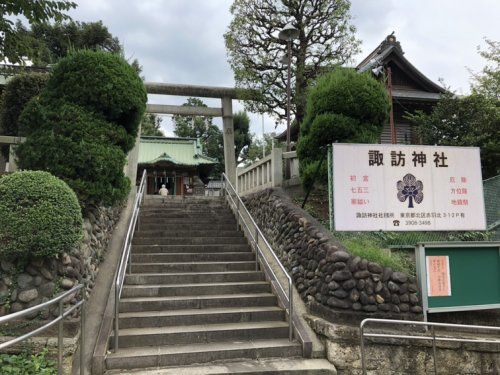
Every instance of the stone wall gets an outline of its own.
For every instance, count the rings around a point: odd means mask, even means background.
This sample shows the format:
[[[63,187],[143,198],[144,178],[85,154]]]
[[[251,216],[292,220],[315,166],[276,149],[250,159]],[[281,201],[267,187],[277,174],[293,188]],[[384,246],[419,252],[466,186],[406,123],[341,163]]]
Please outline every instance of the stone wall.
[[[435,374],[432,342],[428,340],[376,339],[365,339],[365,362],[368,375],[397,374]],[[484,344],[464,343],[448,341],[436,341],[436,363],[439,374],[472,374],[470,375],[500,374],[500,344]],[[335,324],[317,317],[307,316],[308,323],[325,343],[326,353],[328,360],[335,365],[339,374],[362,375],[359,326],[352,326]],[[389,330],[384,331],[369,329],[369,333],[404,334],[426,336],[431,335],[423,331]],[[475,335],[447,331],[449,332],[438,332],[437,336],[453,338],[471,338]]]
[[[333,309],[397,315],[404,315],[418,314],[422,312],[415,278],[352,255],[321,225],[313,218],[294,204],[281,189],[268,189],[245,197],[245,204],[273,247],[284,266],[288,269],[301,296],[309,305],[318,303]]]
[[[0,261],[0,316],[26,309],[46,301],[63,291],[68,290],[79,283],[84,282],[87,289],[85,293],[89,294],[94,285],[94,281],[99,270],[99,266],[121,212],[121,207],[108,208],[102,207],[92,207],[87,210],[84,220],[84,237],[82,243],[77,250],[70,254],[62,254],[59,258],[41,259],[36,259],[26,262],[13,262],[6,260]],[[58,307],[56,303],[49,311],[43,311],[40,317],[44,319],[49,318],[50,314],[57,315]],[[65,300],[65,304],[75,304],[79,296],[70,295]],[[38,313],[27,317],[31,319],[37,317]]]

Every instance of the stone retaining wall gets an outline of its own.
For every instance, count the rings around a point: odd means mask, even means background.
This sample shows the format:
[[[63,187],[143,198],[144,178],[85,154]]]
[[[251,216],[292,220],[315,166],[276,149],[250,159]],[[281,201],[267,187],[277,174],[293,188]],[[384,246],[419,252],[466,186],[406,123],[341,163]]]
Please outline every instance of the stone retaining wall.
[[[402,374],[435,375],[432,341],[428,340],[411,340],[379,338],[375,339],[365,339],[365,362],[368,375]],[[437,374],[468,374],[473,375],[500,374],[500,344],[490,344],[464,343],[449,341],[436,341],[436,356]],[[327,359],[334,364],[339,374],[362,375],[359,324],[354,326],[334,324],[318,317],[306,316],[308,323],[319,336],[325,344]],[[407,331],[404,327],[398,330],[379,330],[369,329],[369,333],[402,334],[425,336],[429,337],[430,333],[420,330]],[[458,338],[473,338],[475,334],[463,334],[456,332],[445,331],[437,333],[439,337]]]
[[[301,296],[306,302],[322,304],[334,309],[361,311],[367,313],[410,314],[420,314],[422,309],[419,303],[418,290],[415,278],[352,255],[322,226],[306,212],[295,205],[281,189],[268,189],[245,197],[245,204],[273,247],[284,266],[288,269]]]
[[[106,208],[102,207],[91,207],[86,213],[84,220],[84,238],[80,247],[73,254],[62,254],[59,258],[37,259],[27,262],[11,262],[7,260],[0,261],[0,316],[23,310],[43,302],[47,301],[64,290],[68,290],[80,282],[85,282],[87,289],[87,296],[93,287],[99,268],[99,264],[103,257],[114,228],[119,218],[121,207]],[[43,319],[49,318],[50,314],[57,315],[58,307],[56,303],[49,311],[43,311],[41,315]],[[70,295],[65,299],[65,304],[73,304],[77,302],[78,296]],[[34,314],[26,318],[33,319],[39,315]]]

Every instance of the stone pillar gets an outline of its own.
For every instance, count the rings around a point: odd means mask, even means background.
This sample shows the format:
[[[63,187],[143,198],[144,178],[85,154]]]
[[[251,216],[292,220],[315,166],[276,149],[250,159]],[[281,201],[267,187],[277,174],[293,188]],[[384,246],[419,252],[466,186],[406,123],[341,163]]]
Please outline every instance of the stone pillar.
[[[16,145],[12,144],[9,147],[9,168],[8,172],[14,172],[18,170],[17,164],[16,161],[15,149]]]
[[[233,185],[236,189],[236,164],[235,159],[234,128],[233,122],[232,103],[232,99],[225,96],[222,100],[223,126],[224,157],[225,159],[225,172],[229,180]]]
[[[0,173],[2,173],[6,171],[6,161],[3,156],[1,151],[1,147],[2,147],[0,144]]]
[[[273,148],[271,154],[271,165],[272,187],[281,187],[283,183],[283,153],[282,148]]]

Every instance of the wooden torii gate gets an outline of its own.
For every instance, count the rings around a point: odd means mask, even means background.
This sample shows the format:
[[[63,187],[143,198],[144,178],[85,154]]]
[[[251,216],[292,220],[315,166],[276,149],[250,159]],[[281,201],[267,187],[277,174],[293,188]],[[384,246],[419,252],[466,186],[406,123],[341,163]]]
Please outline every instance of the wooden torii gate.
[[[234,153],[235,146],[234,141],[234,131],[232,105],[232,100],[238,98],[237,91],[235,88],[227,87],[220,87],[189,85],[146,82],[145,85],[148,94],[156,94],[178,96],[183,96],[213,98],[221,98],[221,107],[196,107],[153,104],[147,104],[147,113],[193,116],[203,116],[222,117],[223,121],[223,135],[225,167],[225,172],[228,178],[235,187],[236,180],[236,165]]]

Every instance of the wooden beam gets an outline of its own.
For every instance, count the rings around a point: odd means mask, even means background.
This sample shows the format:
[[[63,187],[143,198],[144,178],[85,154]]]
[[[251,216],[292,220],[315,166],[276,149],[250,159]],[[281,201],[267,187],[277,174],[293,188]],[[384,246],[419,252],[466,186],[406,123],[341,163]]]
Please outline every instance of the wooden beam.
[[[166,114],[178,115],[191,116],[201,116],[222,117],[222,108],[206,107],[181,106],[169,105],[151,104],[147,104],[147,113]]]

